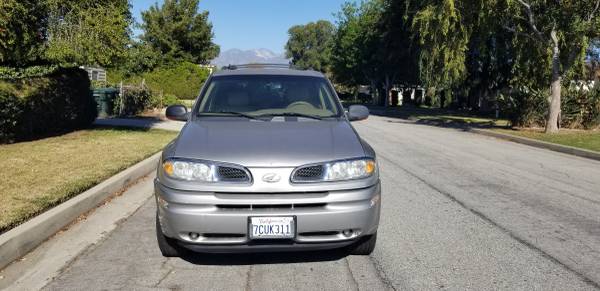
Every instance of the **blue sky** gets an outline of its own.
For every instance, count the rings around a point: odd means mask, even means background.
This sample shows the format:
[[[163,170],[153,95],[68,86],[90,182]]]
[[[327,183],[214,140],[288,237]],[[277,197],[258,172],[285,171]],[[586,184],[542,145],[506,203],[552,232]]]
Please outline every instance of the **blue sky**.
[[[233,48],[245,49],[266,48],[278,53],[282,53],[288,36],[287,31],[290,26],[297,24],[303,24],[321,19],[334,21],[333,14],[339,11],[344,0],[220,0],[200,0],[200,10],[209,10],[209,19],[212,23],[215,36],[214,42],[221,46],[222,51]],[[152,0],[132,0],[133,14],[137,21],[141,23],[141,11],[146,10],[158,1]]]

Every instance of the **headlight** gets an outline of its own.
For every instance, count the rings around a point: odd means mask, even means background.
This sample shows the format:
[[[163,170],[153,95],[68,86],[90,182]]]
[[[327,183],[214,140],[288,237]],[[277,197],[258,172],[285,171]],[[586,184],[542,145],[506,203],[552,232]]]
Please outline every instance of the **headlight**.
[[[171,178],[190,181],[213,182],[217,181],[216,166],[212,164],[196,162],[176,160],[167,160],[163,162],[163,170],[165,174]]]
[[[301,183],[310,182],[337,181],[349,180],[365,178],[372,176],[376,170],[376,162],[372,159],[365,158],[361,159],[337,161],[315,165],[302,166],[296,169],[292,175],[292,181]]]
[[[326,181],[332,181],[347,180],[365,178],[371,176],[375,171],[376,165],[374,161],[370,159],[359,159],[361,160],[342,161],[331,163],[325,164],[325,170],[323,180]]]

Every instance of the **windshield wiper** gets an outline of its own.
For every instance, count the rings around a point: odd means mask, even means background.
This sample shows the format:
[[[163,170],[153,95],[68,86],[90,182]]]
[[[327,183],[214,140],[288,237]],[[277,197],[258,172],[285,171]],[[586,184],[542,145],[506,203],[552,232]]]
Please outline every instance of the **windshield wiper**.
[[[283,116],[289,116],[302,117],[320,120],[321,120],[325,117],[322,117],[314,115],[306,114],[291,112],[284,112],[282,113],[265,114],[259,115],[256,117],[264,117]]]
[[[250,119],[259,120],[263,120],[255,116],[251,115],[240,112],[230,111],[221,111],[217,112],[200,112],[199,111],[198,116],[208,116],[223,115],[223,114],[227,115],[243,117]]]

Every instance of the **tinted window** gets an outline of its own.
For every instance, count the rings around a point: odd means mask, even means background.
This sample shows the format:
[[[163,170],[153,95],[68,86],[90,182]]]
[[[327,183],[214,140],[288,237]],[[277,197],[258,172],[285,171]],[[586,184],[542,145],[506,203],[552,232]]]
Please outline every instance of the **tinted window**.
[[[303,76],[251,75],[253,76],[229,76],[213,77],[210,83],[204,92],[198,110],[200,114],[205,113],[238,112],[256,116],[263,115],[292,113],[305,114],[323,117],[338,116],[339,112],[336,100],[328,83],[324,78]]]

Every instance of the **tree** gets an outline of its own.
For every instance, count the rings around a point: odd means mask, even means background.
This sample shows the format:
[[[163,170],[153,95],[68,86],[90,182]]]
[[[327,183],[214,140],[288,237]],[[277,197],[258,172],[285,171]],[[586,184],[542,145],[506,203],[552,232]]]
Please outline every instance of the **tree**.
[[[370,2],[364,2],[359,6],[353,2],[349,2],[344,4],[341,11],[337,16],[338,27],[334,39],[334,43],[332,47],[332,70],[334,74],[334,79],[342,84],[353,86],[364,84],[370,84],[373,91],[377,88],[381,79],[380,70],[382,67],[380,62],[381,36],[381,32],[379,28],[382,10],[381,1],[372,1]],[[380,104],[379,99],[373,101]]]
[[[370,84],[373,91],[383,89],[379,96],[384,97],[389,96],[392,86],[398,82],[407,85],[414,85],[418,83],[418,71],[416,59],[417,47],[412,37],[411,26],[412,14],[408,13],[408,9],[410,0],[374,0],[358,4],[353,2],[345,3],[337,17],[338,27],[335,34],[332,49],[332,68],[335,80],[346,85]],[[388,98],[377,98],[374,102],[378,104],[388,105]]]
[[[72,63],[80,65],[98,65],[108,67],[116,66],[126,55],[127,44],[129,43],[129,27],[132,21],[127,0],[108,0],[88,1],[80,0],[72,1],[48,0],[49,9],[48,20],[48,44],[45,54],[47,59],[55,63]]]
[[[384,0],[381,4],[381,14],[377,29],[380,39],[375,57],[379,68],[379,73],[382,79],[385,95],[388,96],[391,90],[392,85],[398,83],[408,86],[413,86],[419,84],[418,52],[418,45],[415,41],[412,34],[411,28],[414,15],[413,8],[409,0]],[[385,106],[387,104],[388,98],[386,98]]]
[[[198,13],[199,0],[165,0],[162,6],[154,5],[149,10],[141,12],[143,21],[142,26],[144,33],[141,38],[162,55],[168,61],[189,61],[195,63],[206,64],[218,55],[220,47],[212,42],[213,37],[212,24],[208,22],[208,11]]]
[[[462,11],[455,5],[461,0],[443,0],[441,1],[426,1],[414,16],[412,29],[414,34],[418,39],[420,47],[419,60],[421,79],[425,85],[434,91],[451,88],[456,84],[464,80],[466,67],[465,68],[466,55],[470,34],[469,22],[464,19]]]
[[[289,38],[285,46],[287,58],[291,58],[292,63],[300,68],[307,69],[312,69],[324,72],[329,71],[330,57],[330,52],[335,28],[333,24],[325,20],[320,20],[316,22],[311,22],[305,25],[297,25],[293,26],[288,30]]]
[[[47,8],[44,2],[35,0],[2,0],[0,3],[0,65],[17,66],[23,66],[38,61],[45,41],[46,19]]]
[[[551,93],[548,99],[549,107],[546,123],[546,133],[553,133],[558,132],[559,128],[561,109],[561,93],[562,81],[568,74],[573,73],[574,64],[582,63],[590,40],[600,36],[600,19],[598,15],[600,7],[600,0],[556,1],[530,0],[508,0],[509,5],[505,14],[504,24],[506,29],[513,33],[518,40],[537,50],[541,57],[550,60],[550,67],[546,69],[550,76],[550,87]]]
[[[127,77],[132,76],[146,72],[149,72],[160,65],[161,61],[161,55],[147,43],[143,41],[133,41],[128,47],[126,56],[122,63],[119,67],[120,71]]]

